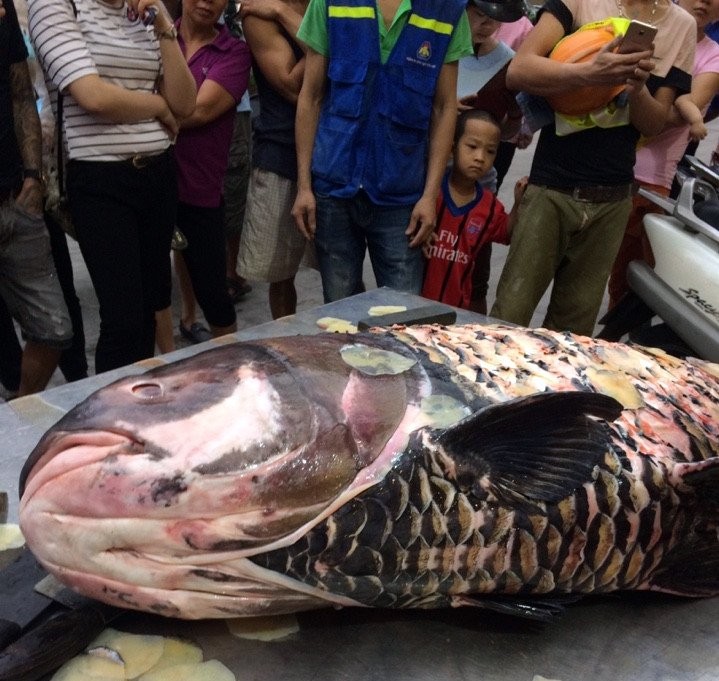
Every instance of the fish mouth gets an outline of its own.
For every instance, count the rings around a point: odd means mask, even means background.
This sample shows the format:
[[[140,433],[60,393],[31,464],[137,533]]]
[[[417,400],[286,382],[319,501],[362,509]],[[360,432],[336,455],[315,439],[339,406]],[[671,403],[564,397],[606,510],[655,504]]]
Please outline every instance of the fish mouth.
[[[30,495],[46,481],[60,473],[64,474],[72,470],[102,459],[110,452],[120,449],[142,451],[145,443],[132,432],[119,428],[110,428],[101,430],[92,429],[50,432],[43,437],[28,458],[21,472],[19,483],[19,495],[21,500],[26,494]],[[70,463],[67,457],[63,457],[61,466],[52,464],[57,462],[58,456],[70,450],[77,450],[73,455],[74,460]]]

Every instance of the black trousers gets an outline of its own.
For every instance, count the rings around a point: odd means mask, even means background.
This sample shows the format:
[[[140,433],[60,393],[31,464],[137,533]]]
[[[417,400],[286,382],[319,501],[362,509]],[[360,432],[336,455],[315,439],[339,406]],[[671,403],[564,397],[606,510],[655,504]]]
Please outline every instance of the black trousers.
[[[128,161],[115,162],[69,161],[67,171],[67,187],[70,208],[80,247],[99,302],[100,332],[95,355],[96,372],[100,373],[153,356],[155,341],[154,312],[171,305],[171,285],[170,242],[174,227],[177,201],[177,183],[174,162],[170,153],[166,152],[139,167]]]
[[[46,213],[45,220],[50,236],[51,250],[58,277],[71,320],[73,329],[73,344],[62,352],[59,362],[59,367],[65,379],[70,382],[87,377],[88,373],[88,365],[86,356],[84,326],[80,302],[74,284],[74,278],[71,257],[69,252],[66,234],[51,216]]]
[[[2,297],[0,297],[0,382],[9,392],[17,392],[20,386],[22,353],[22,349],[17,337],[12,317]]]

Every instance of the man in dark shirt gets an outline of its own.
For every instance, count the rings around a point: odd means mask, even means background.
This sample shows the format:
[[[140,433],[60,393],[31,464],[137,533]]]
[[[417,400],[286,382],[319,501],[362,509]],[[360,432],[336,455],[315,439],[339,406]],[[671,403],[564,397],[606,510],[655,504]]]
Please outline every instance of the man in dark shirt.
[[[521,44],[507,71],[507,84],[514,90],[546,98],[549,103],[588,86],[594,89],[625,87],[620,98],[590,111],[571,116],[556,114],[541,130],[533,158],[528,187],[522,199],[507,258],[490,316],[527,327],[546,288],[553,286],[542,327],[586,335],[592,335],[610,271],[621,242],[632,205],[635,149],[641,135],[651,137],[662,130],[675,96],[690,91],[697,23],[670,0],[637,0],[627,4],[626,13],[615,0],[545,0],[536,25]],[[619,8],[622,23],[633,19],[656,24],[658,31],[649,50],[616,53],[621,37],[616,37],[585,61],[562,62],[548,56],[559,40],[585,26],[615,17]]]
[[[49,236],[43,218],[44,187],[41,176],[41,127],[27,63],[27,53],[12,0],[0,0],[3,6],[0,10],[0,295],[10,312],[19,324],[26,342],[22,358],[19,396],[43,390],[57,365],[61,350],[70,344],[72,336],[71,324],[51,257]]]
[[[269,305],[273,319],[293,314],[296,310],[297,296],[294,280],[306,251],[306,241],[296,228],[290,213],[296,194],[295,118],[297,97],[303,80],[305,60],[303,47],[294,38],[305,11],[308,0],[250,0],[242,3],[243,30],[253,55],[253,66],[258,95],[260,111],[254,123],[251,177],[238,261],[240,274],[250,281],[269,281]]]

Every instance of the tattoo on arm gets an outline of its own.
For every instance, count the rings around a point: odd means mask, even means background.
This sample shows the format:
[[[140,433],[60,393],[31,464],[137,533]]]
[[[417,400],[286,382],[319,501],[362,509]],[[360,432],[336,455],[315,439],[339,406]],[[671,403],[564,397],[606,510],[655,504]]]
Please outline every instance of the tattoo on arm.
[[[9,71],[15,133],[23,163],[25,168],[42,169],[42,131],[27,61],[11,64]]]

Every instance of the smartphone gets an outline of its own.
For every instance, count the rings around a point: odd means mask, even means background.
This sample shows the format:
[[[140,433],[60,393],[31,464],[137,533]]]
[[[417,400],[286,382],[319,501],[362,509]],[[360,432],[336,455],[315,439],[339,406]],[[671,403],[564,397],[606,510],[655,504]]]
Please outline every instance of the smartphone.
[[[149,26],[153,24],[156,18],[158,12],[157,8],[153,6],[148,6],[145,11],[142,18],[142,22],[144,26]],[[127,16],[128,20],[134,23],[139,19],[139,14],[135,10],[128,6],[127,11]]]
[[[657,28],[650,24],[632,19],[624,35],[617,51],[622,54],[652,50],[653,42],[657,32]]]

